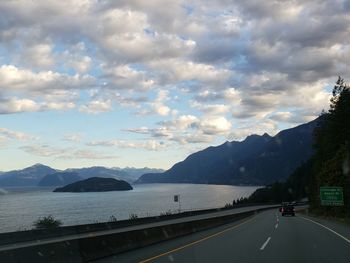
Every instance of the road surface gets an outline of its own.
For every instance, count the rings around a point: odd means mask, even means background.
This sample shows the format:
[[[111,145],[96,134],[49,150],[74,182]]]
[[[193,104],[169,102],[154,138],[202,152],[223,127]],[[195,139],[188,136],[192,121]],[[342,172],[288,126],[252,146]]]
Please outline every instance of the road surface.
[[[301,262],[320,262],[350,263],[350,226],[313,218],[298,213],[295,217],[288,216],[282,217],[278,211],[273,209],[234,223],[161,243],[95,261],[95,263],[129,262],[153,262],[157,263],[164,262],[201,262],[215,263],[236,262]]]

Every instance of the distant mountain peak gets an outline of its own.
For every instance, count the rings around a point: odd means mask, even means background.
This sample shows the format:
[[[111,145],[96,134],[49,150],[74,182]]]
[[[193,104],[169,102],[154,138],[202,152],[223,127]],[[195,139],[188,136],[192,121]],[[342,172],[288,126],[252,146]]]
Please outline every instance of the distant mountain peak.
[[[265,132],[262,136],[262,137],[266,137],[271,138],[271,136],[267,133]]]
[[[34,167],[32,168],[37,167],[49,167],[49,166],[39,163],[37,163],[27,168]]]
[[[241,142],[255,142],[256,140],[263,139],[267,138],[267,137],[263,135],[253,134],[248,136]]]
[[[265,133],[261,135],[255,134],[248,135],[242,142],[253,142],[253,144],[256,140],[265,139],[263,140],[268,140],[272,138],[273,138],[273,137],[269,135],[269,134],[265,132]]]
[[[23,170],[22,168],[22,171],[33,170],[42,170],[57,171],[57,170],[49,166],[38,163],[37,163],[33,165],[25,168]],[[20,171],[21,171],[21,170],[17,170]]]

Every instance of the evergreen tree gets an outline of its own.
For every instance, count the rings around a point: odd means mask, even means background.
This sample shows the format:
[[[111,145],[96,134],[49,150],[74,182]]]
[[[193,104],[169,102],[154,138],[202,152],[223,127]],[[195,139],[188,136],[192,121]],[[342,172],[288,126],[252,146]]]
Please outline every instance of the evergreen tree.
[[[315,150],[312,175],[310,182],[310,200],[312,208],[319,209],[327,213],[347,214],[350,213],[350,167],[350,114],[350,88],[340,76],[334,87],[329,111],[322,114],[319,126],[315,131],[315,142],[314,146]],[[320,207],[319,186],[339,186],[343,187],[345,207]]]

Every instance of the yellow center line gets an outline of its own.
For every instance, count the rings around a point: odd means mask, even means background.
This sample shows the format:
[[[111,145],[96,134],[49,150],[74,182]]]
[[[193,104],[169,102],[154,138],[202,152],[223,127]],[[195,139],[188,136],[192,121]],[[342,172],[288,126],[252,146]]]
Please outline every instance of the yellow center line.
[[[210,235],[198,240],[182,246],[169,251],[163,253],[152,257],[141,261],[138,262],[140,263],[144,263],[149,262],[156,259],[164,256],[181,250],[199,243],[207,240],[213,237],[220,235],[236,228],[250,221],[254,218],[255,218],[255,214],[253,217],[237,225],[233,226],[221,231],[214,234]]]

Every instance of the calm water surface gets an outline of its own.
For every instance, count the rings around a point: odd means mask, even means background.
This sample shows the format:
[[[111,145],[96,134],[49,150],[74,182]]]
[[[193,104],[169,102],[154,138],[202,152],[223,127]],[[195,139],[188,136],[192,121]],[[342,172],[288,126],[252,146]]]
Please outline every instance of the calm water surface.
[[[180,194],[181,210],[191,210],[222,207],[233,200],[242,197],[247,197],[259,187],[245,186],[203,185],[189,184],[144,184],[142,185],[134,185],[134,190],[130,191],[91,193],[53,193],[51,188],[0,189],[0,232],[4,232],[28,229],[32,228],[33,221],[43,216],[52,215],[56,218],[62,221],[64,225],[68,225],[92,223],[98,221],[108,221],[113,214],[118,220],[129,218],[130,214],[136,214],[140,217],[155,215],[168,211],[177,212],[179,208],[179,203],[174,203],[173,198],[174,194]]]

